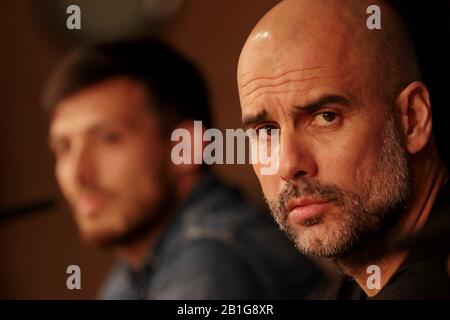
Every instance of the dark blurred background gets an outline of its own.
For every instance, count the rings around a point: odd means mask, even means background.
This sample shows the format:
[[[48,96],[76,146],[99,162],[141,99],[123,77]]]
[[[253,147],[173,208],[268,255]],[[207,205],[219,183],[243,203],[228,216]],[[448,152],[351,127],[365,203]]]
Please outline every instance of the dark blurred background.
[[[68,50],[81,44],[127,36],[157,35],[193,60],[203,72],[210,89],[213,119],[216,127],[223,130],[240,126],[240,112],[236,81],[236,67],[241,48],[248,34],[260,17],[278,2],[278,0],[95,0],[73,1],[59,0],[47,1],[20,0],[0,2],[0,237],[0,298],[27,299],[94,299],[96,290],[111,266],[113,256],[87,248],[80,243],[70,213],[61,198],[53,176],[53,161],[47,147],[47,131],[45,119],[40,107],[41,90],[51,70]],[[448,163],[449,153],[447,146],[450,135],[447,120],[450,113],[447,101],[450,51],[448,47],[449,36],[448,1],[435,0],[431,2],[394,0],[398,4],[414,31],[425,80],[431,90],[435,125],[441,150]],[[237,165],[215,167],[219,175],[241,187],[255,204],[263,204],[259,185],[250,167]],[[72,264],[80,265],[82,275],[82,290],[67,290],[66,285],[66,267]],[[66,7],[77,3],[81,9],[81,30],[67,30],[66,25]]]

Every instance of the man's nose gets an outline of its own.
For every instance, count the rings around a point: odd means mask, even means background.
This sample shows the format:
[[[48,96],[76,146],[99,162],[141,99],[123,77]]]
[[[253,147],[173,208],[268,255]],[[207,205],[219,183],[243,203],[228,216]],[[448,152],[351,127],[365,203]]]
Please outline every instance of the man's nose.
[[[295,181],[303,176],[315,176],[317,173],[317,166],[312,154],[312,150],[308,143],[301,138],[300,134],[295,131],[289,132],[285,132],[281,134],[280,141],[280,148],[279,171],[281,178],[286,181]]]
[[[77,185],[82,186],[89,186],[94,185],[95,181],[95,161],[93,151],[91,147],[86,144],[79,144],[74,152],[71,163],[72,172],[71,173],[72,179]]]

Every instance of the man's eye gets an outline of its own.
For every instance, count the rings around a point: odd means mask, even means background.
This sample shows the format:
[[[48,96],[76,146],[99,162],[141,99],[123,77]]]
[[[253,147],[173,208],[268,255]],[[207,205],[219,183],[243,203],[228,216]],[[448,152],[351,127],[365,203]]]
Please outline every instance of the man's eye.
[[[69,153],[70,149],[70,143],[66,142],[59,142],[52,145],[51,148],[55,156],[60,157],[65,155]]]
[[[313,120],[312,123],[313,126],[325,127],[333,125],[338,119],[338,114],[334,112],[322,112],[315,115]]]
[[[101,137],[102,142],[110,144],[114,144],[120,141],[120,136],[118,133],[114,132],[110,132],[103,134]]]

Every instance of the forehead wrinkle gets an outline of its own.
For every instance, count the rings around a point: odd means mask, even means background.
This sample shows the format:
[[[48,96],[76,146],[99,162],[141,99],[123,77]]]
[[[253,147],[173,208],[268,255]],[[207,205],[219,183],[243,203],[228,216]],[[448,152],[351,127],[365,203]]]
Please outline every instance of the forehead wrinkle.
[[[249,85],[255,81],[260,80],[275,80],[291,73],[298,72],[305,72],[323,69],[324,69],[330,66],[317,66],[319,67],[301,68],[295,69],[283,72],[279,74],[272,76],[267,76],[259,77],[252,79],[246,83],[241,86],[242,91],[243,90]],[[248,71],[248,72],[241,74],[241,78],[245,78],[249,76],[255,72],[251,71]]]
[[[305,92],[309,90],[310,89],[302,89],[300,90],[285,90],[271,91],[262,93],[252,99],[254,100],[252,101],[256,100],[262,96],[265,95],[279,94],[288,93],[286,94],[292,93]],[[281,105],[281,102],[279,98],[277,97],[275,97],[276,100],[279,105]],[[247,103],[243,103],[242,105],[245,109],[246,104]],[[248,99],[247,97],[246,99]]]
[[[297,83],[301,83],[313,80],[320,79],[329,79],[339,77],[337,76],[317,76],[313,77],[296,80],[286,80],[283,82],[278,83],[274,84],[269,84],[258,86],[253,90],[248,92],[247,93],[243,95],[242,99],[246,98],[251,95],[261,90],[269,88],[274,88],[285,85],[286,84]],[[259,96],[260,95],[256,96],[259,97]]]
[[[319,76],[309,79],[285,81],[288,83],[301,83],[312,82],[317,84],[310,88],[301,89],[297,86],[293,88],[288,86],[289,89],[284,89],[279,87],[287,87],[282,84],[276,85],[270,85],[256,88],[256,89],[249,93],[245,94],[241,97],[242,105],[244,106],[247,104],[246,101],[250,100],[250,105],[254,101],[265,95],[287,94],[307,92],[316,89],[320,87],[337,87],[328,81],[320,83],[316,80],[328,80],[338,78],[342,78],[342,74],[338,74],[331,76]],[[276,90],[277,88],[281,89]]]
[[[263,97],[263,99],[275,99],[275,100],[279,107],[283,105],[282,100],[286,99],[294,104],[298,102],[300,98],[296,95],[308,92],[313,93],[313,98],[316,94],[314,92],[318,93],[322,92],[334,95],[341,95],[346,96],[349,101],[356,99],[357,98],[347,92],[347,85],[341,88],[329,82],[323,82],[325,83],[318,84],[312,88],[300,89],[273,90],[260,93],[254,97],[250,97],[242,98],[241,101],[243,111],[247,106],[254,105],[258,104],[257,100]],[[274,94],[276,96],[269,97]],[[304,104],[308,104],[307,100]],[[285,95],[282,97],[279,95]]]

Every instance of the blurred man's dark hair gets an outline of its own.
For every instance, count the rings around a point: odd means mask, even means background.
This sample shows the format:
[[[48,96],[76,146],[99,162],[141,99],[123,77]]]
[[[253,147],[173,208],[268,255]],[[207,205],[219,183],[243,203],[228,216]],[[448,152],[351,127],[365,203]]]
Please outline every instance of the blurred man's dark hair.
[[[99,83],[114,77],[125,76],[138,81],[145,85],[151,98],[155,99],[157,107],[152,109],[160,118],[168,130],[185,120],[202,120],[206,127],[210,126],[210,120],[208,96],[206,86],[198,69],[186,58],[161,41],[155,38],[137,40],[126,40],[89,46],[79,49],[68,55],[53,74],[45,90],[43,100],[45,110],[51,114],[58,102],[80,90]]]

